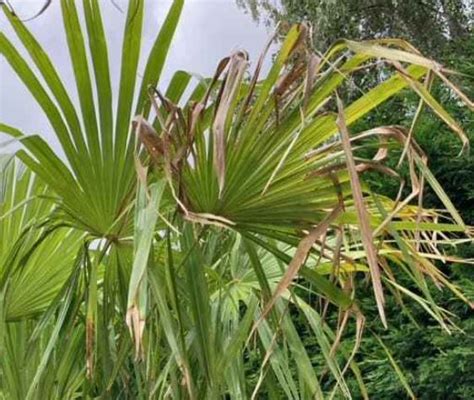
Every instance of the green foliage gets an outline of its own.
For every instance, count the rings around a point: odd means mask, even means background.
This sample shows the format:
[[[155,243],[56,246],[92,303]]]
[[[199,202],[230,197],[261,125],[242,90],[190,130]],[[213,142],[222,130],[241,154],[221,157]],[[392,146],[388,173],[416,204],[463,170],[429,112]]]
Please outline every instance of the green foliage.
[[[349,133],[384,102],[411,87],[464,143],[465,132],[418,81],[428,74],[436,74],[450,85],[444,67],[412,51],[404,42],[336,42],[320,61],[308,47],[308,32],[304,24],[291,27],[267,76],[261,77],[259,69],[247,80],[248,58],[240,51],[221,61],[213,78],[193,82],[189,73],[177,71],[163,96],[157,84],[184,1],[175,0],[150,52],[142,82],[136,82],[145,2],[130,0],[125,25],[117,110],[113,110],[107,50],[98,0],[86,0],[82,9],[69,0],[60,1],[79,103],[74,105],[47,55],[25,26],[5,5],[1,7],[29,56],[25,58],[5,35],[0,33],[0,51],[46,113],[67,159],[61,160],[40,136],[25,137],[13,127],[0,125],[1,131],[21,140],[25,147],[16,155],[28,169],[19,175],[20,162],[16,159],[3,169],[1,177],[0,222],[1,234],[14,239],[10,245],[0,244],[0,396],[10,399],[89,398],[121,399],[308,398],[367,396],[363,365],[355,358],[366,320],[373,330],[399,310],[391,302],[402,299],[447,330],[454,329],[448,314],[436,303],[431,282],[446,286],[455,297],[467,299],[436,267],[438,247],[417,248],[418,233],[430,238],[442,232],[450,246],[462,240],[467,228],[434,177],[428,181],[448,212],[409,205],[402,207],[385,195],[374,195],[360,176],[371,167],[384,168],[384,156],[371,161],[357,157],[377,137],[383,155],[386,143],[399,148],[408,142],[404,127],[377,127],[359,136]],[[347,87],[347,78],[376,59],[385,61],[387,75],[362,95],[354,96]],[[431,176],[416,146],[408,145],[406,163],[415,180]]]

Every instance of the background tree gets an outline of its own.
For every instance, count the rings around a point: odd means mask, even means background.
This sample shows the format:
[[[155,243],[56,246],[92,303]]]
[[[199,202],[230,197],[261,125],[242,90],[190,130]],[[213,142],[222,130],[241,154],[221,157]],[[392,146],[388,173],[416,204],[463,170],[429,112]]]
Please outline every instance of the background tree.
[[[294,23],[305,21],[309,22],[313,25],[314,44],[317,49],[325,49],[337,39],[341,38],[356,39],[371,39],[383,37],[404,38],[428,55],[439,56],[448,43],[467,38],[472,30],[474,14],[474,3],[470,0],[431,0],[409,1],[385,0],[237,0],[237,4],[249,12],[254,18],[272,24],[279,21]]]

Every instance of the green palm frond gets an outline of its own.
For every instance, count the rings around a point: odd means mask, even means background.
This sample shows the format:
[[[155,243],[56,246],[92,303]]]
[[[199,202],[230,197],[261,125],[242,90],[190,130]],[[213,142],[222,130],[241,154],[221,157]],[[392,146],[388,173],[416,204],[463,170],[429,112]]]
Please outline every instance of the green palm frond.
[[[81,25],[78,7],[74,1],[63,0],[61,6],[70,59],[74,73],[79,105],[74,104],[70,94],[73,88],[66,88],[49,56],[23,23],[3,3],[2,10],[31,59],[24,58],[3,32],[0,36],[0,51],[44,111],[58,139],[66,159],[60,159],[40,136],[31,136],[22,141],[26,149],[19,152],[18,156],[50,186],[56,193],[60,193],[60,205],[66,220],[72,225],[99,237],[119,238],[130,231],[130,204],[134,197],[135,173],[133,162],[135,138],[131,131],[131,117],[139,112],[146,116],[151,106],[144,95],[149,85],[155,86],[159,80],[183,5],[183,0],[174,1],[149,53],[142,81],[137,80],[138,61],[140,57],[144,4],[141,0],[130,1],[125,23],[119,91],[115,97],[112,92],[107,43],[103,27],[99,0],[84,1],[83,15],[85,26]],[[0,131],[19,138],[22,132],[1,124]],[[114,97],[118,103],[117,110],[113,109]]]
[[[418,79],[432,71],[442,75],[445,71],[440,65],[412,51],[402,41],[357,43],[349,41],[338,42],[320,59],[305,48],[306,30],[304,26],[295,26],[289,33],[267,76],[259,81],[258,70],[249,83],[243,78],[248,62],[245,53],[238,52],[220,62],[214,82],[217,86],[212,93],[212,86],[202,98],[181,108],[158,93],[154,127],[139,117],[137,125],[143,143],[160,169],[164,169],[179,209],[185,220],[233,229],[249,238],[274,239],[294,246],[300,242],[281,287],[286,289],[311,251],[324,252],[324,241],[341,233],[344,244],[330,248],[333,254],[329,260],[338,265],[351,259],[346,253],[360,246],[365,252],[365,263],[369,268],[381,317],[384,322],[382,279],[381,272],[395,253],[404,252],[401,262],[423,258],[429,267],[423,268],[425,273],[438,282],[449,285],[430,261],[430,254],[438,252],[435,244],[425,246],[422,257],[416,241],[422,236],[429,238],[436,232],[466,232],[466,226],[426,167],[426,158],[416,142],[409,143],[406,164],[410,171],[412,194],[395,202],[380,195],[376,201],[359,177],[364,171],[375,169],[396,177],[397,173],[385,166],[389,145],[406,146],[409,140],[407,130],[399,126],[385,126],[350,136],[347,126],[364,117],[378,105],[404,88],[418,86]],[[344,84],[350,76],[376,57],[395,67],[395,73],[386,80],[344,107],[339,99],[335,103],[335,92],[345,90]],[[425,179],[433,186],[450,211],[446,224],[435,224],[443,216],[433,210],[425,210],[409,205],[410,201],[421,196],[421,182]],[[466,135],[426,90],[416,91],[423,99],[449,125],[466,145]],[[381,143],[373,160],[355,160],[353,151],[376,137]],[[338,293],[338,289],[324,278],[319,277],[322,294]],[[394,250],[387,258],[376,246]],[[413,64],[400,70],[401,62]]]
[[[10,321],[32,316],[45,310],[64,284],[71,273],[74,258],[82,243],[80,233],[69,228],[49,223],[55,211],[54,202],[48,198],[52,191],[19,162],[12,156],[1,156],[0,163],[0,230],[2,239],[0,247],[0,274],[5,302],[4,317]]]

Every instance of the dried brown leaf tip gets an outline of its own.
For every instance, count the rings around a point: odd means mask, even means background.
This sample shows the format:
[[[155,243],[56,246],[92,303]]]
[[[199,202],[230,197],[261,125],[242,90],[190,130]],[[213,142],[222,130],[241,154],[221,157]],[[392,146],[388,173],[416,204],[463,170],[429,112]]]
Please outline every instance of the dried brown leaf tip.
[[[141,314],[139,309],[137,305],[134,305],[127,310],[126,319],[126,323],[129,329],[130,333],[134,340],[135,344],[135,356],[138,361],[143,355],[143,345],[142,341],[145,325],[145,320]]]
[[[298,272],[305,262],[313,246],[317,240],[323,237],[332,224],[341,213],[343,209],[342,205],[340,202],[328,215],[301,240],[291,261],[285,274],[278,284],[272,296],[272,297],[266,305],[259,320],[255,325],[253,330],[255,330],[259,323],[266,317],[273,307],[278,299],[292,283],[293,279],[297,276]]]
[[[212,127],[214,143],[214,165],[218,181],[219,193],[220,197],[224,187],[226,170],[225,166],[226,162],[226,125],[228,118],[232,118],[232,113],[230,111],[231,105],[237,94],[248,64],[248,56],[245,52],[239,51],[231,56],[228,66],[228,70],[222,87],[217,108]]]
[[[364,201],[361,185],[352,150],[349,132],[345,121],[343,104],[339,97],[337,97],[338,114],[337,123],[340,133],[348,171],[358,220],[360,228],[362,241],[368,262],[377,306],[382,323],[386,327],[387,325],[384,308],[384,297],[381,279],[381,274],[376,249],[373,242],[373,233],[370,225],[369,216]]]
[[[158,164],[162,163],[162,158],[164,154],[164,149],[162,140],[151,124],[145,119],[141,115],[134,118],[132,124],[132,128],[136,133],[140,142],[145,148],[154,162]]]

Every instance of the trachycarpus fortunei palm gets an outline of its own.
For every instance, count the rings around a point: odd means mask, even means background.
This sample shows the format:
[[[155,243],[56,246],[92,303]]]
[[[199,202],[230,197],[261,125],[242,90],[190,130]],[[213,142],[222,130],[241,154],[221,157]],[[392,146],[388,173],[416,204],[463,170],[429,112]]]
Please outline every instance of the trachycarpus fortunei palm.
[[[191,87],[192,75],[177,71],[163,95],[158,80],[184,2],[175,0],[150,54],[139,90],[135,91],[144,7],[143,0],[130,1],[125,28],[118,106],[114,117],[106,41],[97,0],[84,1],[85,32],[73,1],[63,0],[61,6],[81,107],[74,106],[52,63],[22,22],[3,6],[5,13],[38,70],[34,71],[5,35],[0,34],[0,50],[45,111],[66,155],[66,165],[39,136],[23,138],[24,149],[17,156],[52,189],[51,227],[66,225],[86,242],[75,247],[77,256],[66,277],[50,295],[50,304],[34,332],[26,326],[24,336],[54,333],[39,358],[38,368],[28,382],[27,398],[37,395],[47,382],[66,382],[62,393],[77,393],[78,376],[86,382],[83,391],[95,395],[118,393],[130,373],[141,378],[134,383],[137,391],[154,397],[159,388],[163,397],[172,392],[198,399],[231,391],[234,397],[245,391],[244,353],[253,349],[252,339],[257,339],[264,350],[258,367],[261,374],[251,396],[258,394],[269,365],[288,398],[301,395],[290,377],[285,377],[280,366],[290,364],[275,341],[279,334],[294,354],[303,387],[309,395],[321,397],[323,393],[308,356],[286,311],[291,302],[311,325],[339,390],[350,397],[342,376],[348,368],[357,373],[353,358],[364,324],[358,301],[359,272],[370,274],[381,319],[385,323],[383,286],[416,300],[447,329],[447,316],[433,303],[425,280],[427,276],[464,298],[434,265],[434,260],[449,260],[437,246],[437,237],[470,232],[430,172],[423,153],[414,140],[414,123],[409,131],[399,126],[380,127],[353,135],[348,128],[387,99],[409,87],[467,143],[461,128],[429,93],[430,81],[438,76],[472,109],[472,103],[444,76],[451,71],[420,55],[404,41],[338,42],[324,54],[314,54],[307,42],[305,25],[291,28],[265,78],[259,76],[268,46],[248,78],[248,57],[242,50],[219,62],[214,78],[199,81],[187,100],[182,100]],[[409,166],[412,193],[394,200],[370,192],[359,176],[372,168],[397,178],[398,173],[383,164],[393,144],[404,147],[402,162]],[[353,72],[364,71],[375,57],[394,67],[395,74],[347,105],[344,84]],[[339,308],[341,318],[334,335],[323,317],[328,303],[320,310],[312,308],[292,290],[295,282]],[[84,336],[87,373],[77,369],[72,380],[56,378],[62,361]],[[351,313],[357,317],[357,342],[352,354],[344,354],[342,369],[333,358]],[[431,184],[449,213],[409,205],[410,201],[421,197],[424,180]],[[373,160],[360,160],[352,151],[372,139],[379,139],[379,148]],[[397,283],[399,273],[409,278],[422,296]],[[59,331],[76,331],[73,342],[62,341]],[[1,130],[17,138],[23,135],[12,127],[0,125]],[[135,351],[131,351],[125,318],[135,340]],[[44,368],[54,352],[59,361],[51,368]],[[227,365],[234,375],[221,374]],[[18,310],[25,319],[30,309]],[[95,248],[95,239],[106,239]],[[16,269],[2,267],[2,274]],[[231,366],[233,357],[242,361]],[[132,129],[131,116],[137,115]],[[136,137],[146,150],[137,146]]]

